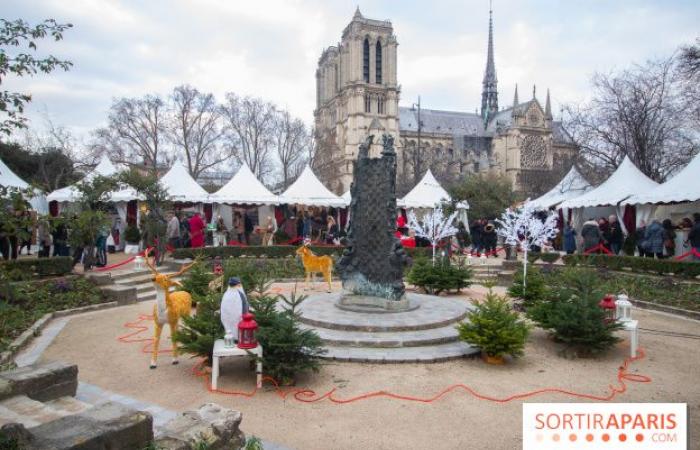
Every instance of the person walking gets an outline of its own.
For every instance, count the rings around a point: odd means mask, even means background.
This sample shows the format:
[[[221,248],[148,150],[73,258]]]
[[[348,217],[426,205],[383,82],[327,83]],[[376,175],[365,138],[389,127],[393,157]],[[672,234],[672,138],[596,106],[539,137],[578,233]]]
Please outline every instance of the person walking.
[[[582,228],[581,235],[583,239],[583,246],[584,252],[587,252],[594,248],[600,244],[602,240],[602,236],[600,228],[598,223],[594,219],[590,219],[584,223]]]
[[[237,243],[244,243],[245,235],[245,224],[242,216],[240,211],[236,211],[234,214],[233,225],[233,231],[235,234]]]
[[[44,219],[39,219],[37,229],[37,240],[39,247],[38,257],[42,258],[49,257],[50,255],[51,240],[52,238],[50,231],[50,226],[48,220]]]
[[[167,224],[166,232],[166,236],[168,240],[168,243],[171,247],[176,249],[180,247],[180,235],[181,237],[180,228],[180,222],[176,214],[171,212],[169,215],[170,217]]]
[[[264,246],[269,246],[273,245],[274,239],[274,235],[277,230],[277,225],[275,221],[272,216],[268,216],[263,231],[261,244]]]
[[[246,243],[248,245],[250,245],[250,236],[251,234],[254,230],[254,226],[252,221],[250,217],[247,212],[243,212],[244,227],[244,231]]]
[[[573,254],[577,251],[576,239],[577,233],[570,220],[565,226],[563,232],[563,245],[564,249],[567,254]]]
[[[613,254],[617,255],[621,252],[624,237],[619,220],[616,215],[610,215],[608,225],[608,232],[606,237],[605,235],[605,239],[608,243],[609,247]]]
[[[688,237],[688,241],[691,247],[695,252],[693,255],[693,259],[700,262],[700,213],[694,213],[693,216],[694,220],[694,224],[690,230]]]
[[[330,214],[327,218],[326,236],[325,240],[326,244],[332,245],[335,244],[339,244],[339,241],[335,241],[339,238],[339,230],[335,220]]]
[[[650,257],[656,256],[659,259],[663,258],[664,238],[664,230],[659,220],[653,219],[651,223],[645,228],[644,243],[645,256]]]
[[[228,232],[223,218],[220,214],[217,218],[215,228],[215,245],[220,246],[227,246],[227,236]]]
[[[195,213],[189,221],[190,231],[190,240],[192,248],[199,248],[204,247],[204,232],[205,224],[200,215],[199,212],[195,212]]]

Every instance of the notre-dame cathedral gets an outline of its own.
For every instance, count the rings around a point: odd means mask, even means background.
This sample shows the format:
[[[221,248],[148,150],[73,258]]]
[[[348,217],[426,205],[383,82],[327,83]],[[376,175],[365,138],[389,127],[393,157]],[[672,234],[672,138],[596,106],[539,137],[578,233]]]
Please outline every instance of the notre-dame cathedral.
[[[512,106],[499,110],[496,70],[494,59],[493,20],[490,11],[486,68],[484,73],[481,108],[479,113],[433,110],[420,107],[420,102],[410,107],[399,107],[400,87],[397,78],[397,41],[391,22],[365,18],[357,8],[351,22],[344,28],[340,43],[323,50],[316,73],[317,99],[314,114],[318,154],[315,166],[321,180],[339,195],[349,189],[358,146],[370,133],[375,135],[374,157],[380,152],[379,135],[386,133],[394,136],[397,146],[399,170],[398,188],[406,192],[429,167],[442,182],[450,182],[473,173],[489,173],[508,176],[515,190],[527,194],[538,194],[556,184],[572,163],[577,153],[577,147],[558,121],[553,120],[548,90],[544,109],[533,92],[532,99],[520,103],[516,84]]]

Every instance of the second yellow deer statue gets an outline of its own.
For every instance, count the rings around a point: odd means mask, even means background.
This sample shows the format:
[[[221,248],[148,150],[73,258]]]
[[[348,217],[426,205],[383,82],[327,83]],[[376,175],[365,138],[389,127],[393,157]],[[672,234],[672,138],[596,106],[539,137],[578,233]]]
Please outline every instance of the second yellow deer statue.
[[[305,244],[296,250],[296,254],[301,257],[305,272],[305,283],[307,287],[311,277],[315,276],[315,273],[322,273],[328,285],[328,292],[331,292],[333,260],[330,256],[326,255],[320,256],[315,255]]]

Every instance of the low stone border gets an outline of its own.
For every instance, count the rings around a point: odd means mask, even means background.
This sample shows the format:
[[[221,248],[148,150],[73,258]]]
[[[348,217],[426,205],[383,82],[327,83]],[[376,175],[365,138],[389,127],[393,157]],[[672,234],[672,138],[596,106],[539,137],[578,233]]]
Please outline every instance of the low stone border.
[[[696,320],[700,320],[700,311],[694,311],[661,304],[645,301],[640,300],[630,299],[630,302],[636,306],[645,309],[659,311],[681,316],[689,318]]]
[[[0,354],[0,366],[8,364],[12,362],[17,354],[23,349],[27,347],[35,337],[41,334],[41,332],[50,322],[54,318],[62,317],[120,306],[118,302],[113,301],[69,309],[52,312],[46,314],[36,321],[10,344],[9,349]]]

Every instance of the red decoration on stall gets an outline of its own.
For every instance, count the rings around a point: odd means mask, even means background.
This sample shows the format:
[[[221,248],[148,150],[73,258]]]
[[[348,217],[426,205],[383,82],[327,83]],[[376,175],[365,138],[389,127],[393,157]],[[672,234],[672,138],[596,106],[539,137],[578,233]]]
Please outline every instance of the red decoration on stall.
[[[255,332],[258,328],[258,324],[254,321],[254,315],[250,313],[245,313],[238,325],[238,347],[242,349],[251,349],[256,348],[258,344],[255,336]]]

